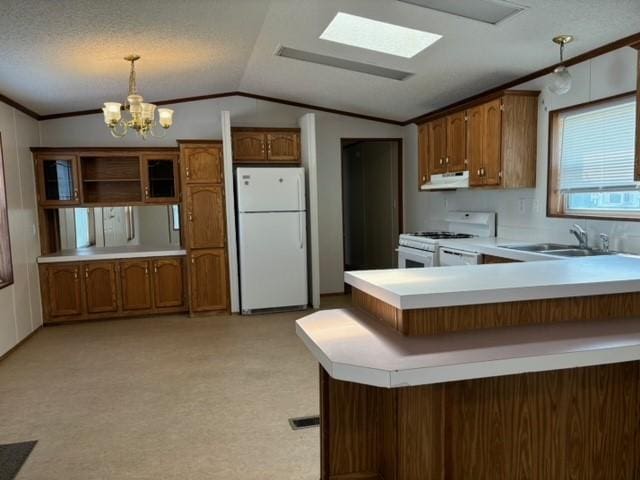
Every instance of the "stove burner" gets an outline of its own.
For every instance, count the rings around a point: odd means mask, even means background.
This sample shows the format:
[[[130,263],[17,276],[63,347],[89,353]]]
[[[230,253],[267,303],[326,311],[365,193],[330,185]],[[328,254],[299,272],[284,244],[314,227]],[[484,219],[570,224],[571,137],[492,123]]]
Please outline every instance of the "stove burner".
[[[408,235],[427,238],[434,239],[458,239],[473,238],[475,235],[467,234],[449,232],[441,231],[439,232],[419,232],[411,233]]]

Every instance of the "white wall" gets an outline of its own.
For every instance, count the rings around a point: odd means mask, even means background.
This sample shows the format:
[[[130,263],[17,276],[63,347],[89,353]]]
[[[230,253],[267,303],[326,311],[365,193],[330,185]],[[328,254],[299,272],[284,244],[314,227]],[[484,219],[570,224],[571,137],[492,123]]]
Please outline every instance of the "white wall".
[[[518,240],[575,242],[575,238],[568,233],[569,227],[577,222],[589,231],[590,243],[597,245],[599,232],[611,234],[611,248],[632,252],[640,252],[640,222],[602,221],[546,218],[548,139],[548,111],[635,90],[636,78],[637,52],[631,48],[626,47],[569,68],[573,78],[573,88],[564,96],[554,95],[544,88],[548,81],[546,76],[516,87],[519,89],[530,89],[543,90],[539,100],[537,162],[537,185],[535,189],[499,190],[462,190],[451,192],[417,192],[417,127],[413,125],[405,128],[405,153],[406,231],[412,231],[430,228],[445,228],[443,221],[448,210],[489,210],[498,212],[498,234],[503,237]]]
[[[9,222],[14,278],[14,284],[0,290],[0,355],[5,353],[42,324],[42,320],[38,274],[35,259],[40,252],[37,230],[37,217],[34,174],[30,146],[39,146],[39,131],[38,122],[4,103],[0,103],[0,126],[9,212]]]
[[[175,139],[222,139],[221,111],[229,110],[233,126],[297,127],[299,118],[310,110],[242,97],[223,98],[178,104],[171,106],[175,111],[175,123],[165,138],[142,141],[133,136],[117,139],[110,137],[100,115],[92,115],[51,120],[41,122],[42,146],[175,146]],[[340,139],[349,137],[376,138],[401,138],[405,129],[398,126],[316,111],[317,156],[318,164],[320,279],[320,292],[325,293],[343,291],[341,181],[341,152]]]

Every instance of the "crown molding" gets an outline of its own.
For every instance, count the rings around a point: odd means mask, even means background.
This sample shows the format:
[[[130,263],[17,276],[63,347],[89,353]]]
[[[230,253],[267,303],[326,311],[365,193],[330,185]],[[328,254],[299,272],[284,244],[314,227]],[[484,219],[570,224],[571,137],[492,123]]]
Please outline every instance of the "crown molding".
[[[164,105],[191,102],[236,96],[244,97],[335,114],[400,126],[404,126],[415,123],[423,123],[429,119],[444,115],[446,112],[461,108],[465,105],[477,102],[484,98],[493,96],[526,82],[551,73],[558,64],[553,64],[524,76],[463,99],[441,108],[404,121],[374,116],[279,98],[239,91],[232,91],[198,96],[184,97],[151,102],[157,105]],[[566,66],[571,66],[620,48],[628,46],[640,50],[640,32],[639,32],[596,48],[562,62]],[[95,114],[100,114],[101,110],[97,109],[74,111],[42,115],[1,94],[0,101],[9,105],[39,121]]]

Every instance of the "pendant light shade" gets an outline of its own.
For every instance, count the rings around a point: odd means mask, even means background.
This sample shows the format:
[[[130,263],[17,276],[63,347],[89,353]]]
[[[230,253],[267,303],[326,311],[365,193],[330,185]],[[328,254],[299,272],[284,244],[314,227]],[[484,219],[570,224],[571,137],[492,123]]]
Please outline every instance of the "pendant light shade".
[[[567,93],[571,89],[572,83],[572,78],[567,68],[562,63],[564,60],[564,46],[574,40],[572,35],[561,35],[553,38],[553,42],[560,46],[560,64],[553,70],[548,88],[551,92],[557,95],[562,95]]]

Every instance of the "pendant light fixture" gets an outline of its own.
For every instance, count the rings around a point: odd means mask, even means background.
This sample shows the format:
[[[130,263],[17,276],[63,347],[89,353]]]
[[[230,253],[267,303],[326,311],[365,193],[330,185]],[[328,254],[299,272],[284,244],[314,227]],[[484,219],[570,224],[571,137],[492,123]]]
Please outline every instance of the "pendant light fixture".
[[[121,103],[117,102],[105,102],[103,108],[104,120],[112,135],[117,138],[124,137],[130,129],[134,130],[141,138],[145,139],[150,135],[154,137],[165,137],[167,129],[171,127],[173,120],[173,110],[166,108],[158,108],[158,122],[155,118],[156,105],[143,102],[143,97],[137,93],[135,63],[141,56],[133,54],[124,58],[131,66],[129,81],[129,90],[127,98],[124,104],[124,110],[128,111],[130,119],[126,120],[122,118]],[[162,132],[157,129],[158,123],[163,128]]]
[[[571,35],[560,35],[553,38],[552,41],[560,46],[560,64],[556,67],[551,75],[551,81],[548,87],[551,92],[558,95],[566,94],[571,89],[572,81],[571,76],[567,68],[563,65],[564,59],[564,51],[565,45],[573,41],[574,37]]]

